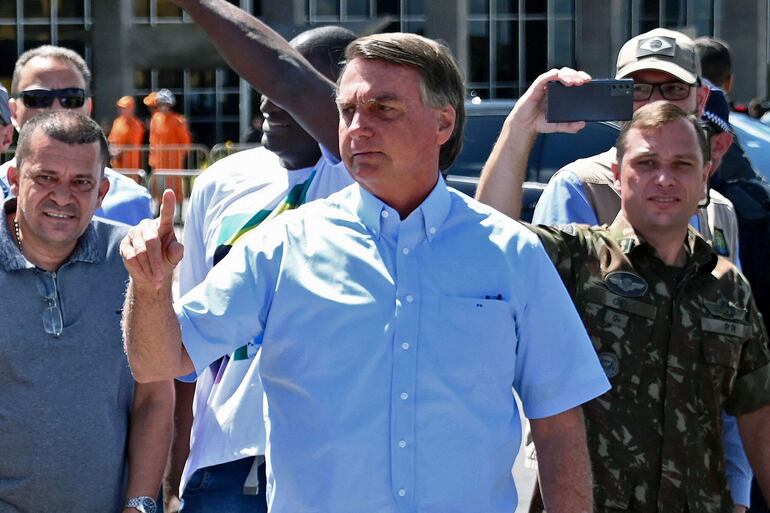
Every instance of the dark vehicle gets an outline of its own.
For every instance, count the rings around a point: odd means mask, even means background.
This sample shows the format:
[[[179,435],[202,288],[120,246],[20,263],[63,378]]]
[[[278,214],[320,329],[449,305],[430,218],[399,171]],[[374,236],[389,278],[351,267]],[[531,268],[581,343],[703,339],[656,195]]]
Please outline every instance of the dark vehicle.
[[[770,126],[762,122],[740,113],[732,112],[729,119],[735,134],[742,148],[750,160],[755,170],[762,175],[765,180],[770,182]]]
[[[528,164],[521,216],[522,220],[531,221],[535,206],[547,182],[556,171],[572,161],[605,151],[615,144],[619,130],[619,124],[612,122],[587,123],[587,127],[576,134],[555,133],[539,135],[533,147]],[[467,116],[463,150],[453,165],[444,172],[449,185],[471,196],[475,194],[481,169],[486,161],[499,134],[504,121],[515,103],[511,100],[485,100],[478,103],[466,102]]]

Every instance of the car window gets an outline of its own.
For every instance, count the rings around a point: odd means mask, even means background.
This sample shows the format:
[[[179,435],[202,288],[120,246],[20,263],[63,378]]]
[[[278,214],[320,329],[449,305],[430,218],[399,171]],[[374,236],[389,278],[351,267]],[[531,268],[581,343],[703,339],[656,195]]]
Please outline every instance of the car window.
[[[576,134],[543,134],[538,136],[530,155],[527,172],[527,181],[546,183],[559,168],[577,159],[587,157],[605,151],[615,143],[618,131],[617,126],[604,123],[589,123],[585,129]],[[466,123],[463,149],[453,165],[447,170],[445,174],[473,177],[478,177],[495,143],[507,114],[501,113],[469,113]]]
[[[506,115],[502,114],[490,114],[486,115],[469,115],[466,119],[463,148],[455,163],[447,170],[447,174],[478,177],[484,165],[499,134]]]
[[[466,119],[463,147],[454,164],[447,170],[446,174],[463,176],[478,177],[498,137],[507,114],[497,113],[469,115]],[[539,158],[541,141],[539,137],[531,153],[528,165],[527,177],[537,175],[536,164]]]
[[[730,121],[739,144],[746,154],[755,170],[761,174],[766,180],[770,181],[770,127],[747,116],[736,113],[730,113]]]
[[[605,151],[615,144],[619,131],[616,125],[600,123],[589,123],[584,129],[575,134],[555,133],[539,135],[541,146],[536,167],[531,167],[528,174],[528,181],[547,183],[555,172],[562,167],[580,158],[585,158]]]

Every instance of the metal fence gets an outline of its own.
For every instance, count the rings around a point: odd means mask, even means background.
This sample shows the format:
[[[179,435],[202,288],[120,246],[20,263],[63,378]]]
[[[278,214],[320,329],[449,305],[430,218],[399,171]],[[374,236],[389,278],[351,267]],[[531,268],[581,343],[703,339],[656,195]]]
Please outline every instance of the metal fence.
[[[177,193],[179,202],[184,204],[189,198],[195,178],[211,164],[216,161],[229,155],[258,146],[254,144],[244,144],[224,143],[215,145],[211,150],[207,146],[198,144],[190,145],[165,145],[160,148],[146,145],[111,147],[111,152],[113,156],[121,152],[135,152],[139,155],[138,162],[141,167],[126,168],[112,165],[113,169],[133,179],[139,184],[147,188],[155,202],[159,203],[163,190],[170,187]],[[179,169],[163,168],[151,169],[150,162],[152,152],[177,152],[184,155],[181,163],[184,167]],[[15,146],[4,152],[0,152],[0,164],[11,160],[15,154]],[[131,159],[136,163],[138,158]]]
[[[151,170],[153,159],[164,161],[166,156],[178,154],[183,158],[180,159],[180,169],[199,169],[204,168],[207,164],[209,156],[209,147],[199,144],[192,145],[164,145],[160,146],[140,145],[129,145],[111,146],[111,150],[114,156],[118,153],[127,154],[138,154],[138,168]],[[113,163],[118,161],[113,157]],[[121,169],[119,166],[114,168]]]

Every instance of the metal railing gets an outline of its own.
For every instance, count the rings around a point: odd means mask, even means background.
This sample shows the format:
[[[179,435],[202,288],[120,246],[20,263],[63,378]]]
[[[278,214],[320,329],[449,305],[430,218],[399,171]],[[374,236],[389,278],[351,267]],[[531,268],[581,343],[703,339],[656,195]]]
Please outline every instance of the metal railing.
[[[111,152],[113,155],[113,163],[116,169],[120,169],[119,164],[120,155],[134,153],[139,155],[138,166],[132,166],[132,168],[151,169],[155,166],[150,165],[152,161],[157,162],[157,158],[163,160],[167,160],[172,156],[172,160],[180,160],[180,169],[199,169],[206,166],[209,156],[209,148],[201,144],[195,144],[191,145],[129,145],[111,146]],[[183,158],[178,159],[178,155]]]
[[[128,145],[117,148],[110,147],[114,158],[118,152],[137,152],[139,157],[138,162],[141,166],[128,168],[111,165],[114,170],[133,179],[143,186],[147,188],[157,205],[160,201],[160,197],[165,188],[173,188],[178,195],[178,203],[185,203],[189,198],[195,178],[211,164],[216,161],[234,153],[259,146],[255,144],[222,143],[216,145],[210,150],[204,145],[199,144],[187,145],[165,145],[161,147],[146,145]],[[165,168],[158,168],[152,169],[149,164],[151,152],[184,152],[183,168],[179,169]],[[16,148],[12,147],[4,152],[0,152],[0,164],[9,161],[14,157]]]

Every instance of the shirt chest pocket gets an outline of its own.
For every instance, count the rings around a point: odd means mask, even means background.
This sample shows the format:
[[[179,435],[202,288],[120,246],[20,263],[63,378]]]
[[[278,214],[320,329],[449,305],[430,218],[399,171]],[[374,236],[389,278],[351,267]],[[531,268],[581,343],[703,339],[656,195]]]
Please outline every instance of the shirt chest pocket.
[[[453,386],[464,388],[471,388],[482,384],[511,386],[515,368],[516,340],[515,323],[511,304],[504,300],[457,297],[441,297],[438,302],[438,320],[436,337],[428,337],[424,346],[425,351],[423,355],[436,366],[437,376]]]
[[[707,317],[702,317],[700,326],[703,334],[702,345],[702,351],[704,359],[708,364],[729,368],[735,370],[739,368],[743,344],[750,336],[750,325],[738,321]]]
[[[737,372],[740,367],[743,345],[751,334],[750,326],[739,320],[740,314],[724,314],[731,319],[716,316],[712,310],[709,317],[700,317],[700,346],[702,358],[705,367],[700,374],[701,399],[712,407],[703,409],[719,411],[725,398],[730,396]]]
[[[703,336],[702,343],[703,359],[709,364],[736,370],[740,367],[743,344],[751,334],[751,327],[741,320],[746,317],[746,311],[735,308],[724,308],[720,315],[715,315],[714,309],[707,306],[711,317],[701,317],[700,328]]]

